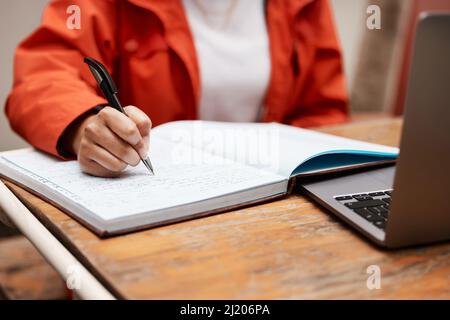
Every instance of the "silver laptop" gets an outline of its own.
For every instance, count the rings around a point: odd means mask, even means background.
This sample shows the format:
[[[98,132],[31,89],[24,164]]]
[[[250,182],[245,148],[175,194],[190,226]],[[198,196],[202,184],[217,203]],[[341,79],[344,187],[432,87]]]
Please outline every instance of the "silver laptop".
[[[450,14],[427,14],[420,17],[416,35],[405,109],[404,123],[399,158],[395,167],[388,167],[333,177],[321,180],[308,182],[302,185],[303,190],[322,205],[336,214],[379,245],[392,248],[450,240]]]

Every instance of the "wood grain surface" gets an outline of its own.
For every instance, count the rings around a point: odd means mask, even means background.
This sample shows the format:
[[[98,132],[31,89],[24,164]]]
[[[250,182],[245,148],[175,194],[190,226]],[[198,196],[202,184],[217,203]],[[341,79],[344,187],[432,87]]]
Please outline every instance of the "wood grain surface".
[[[59,275],[44,259],[40,254],[26,238],[21,236],[15,236],[0,240],[0,295],[7,299],[15,300],[19,299],[24,300],[54,300],[67,299],[68,291],[65,287],[65,282]]]
[[[6,184],[66,247],[118,298],[139,299],[340,299],[354,298],[359,299],[385,298],[400,299],[450,299],[450,243],[392,251],[382,250],[372,245],[364,238],[302,195],[294,195],[282,200],[244,209],[107,239],[101,239],[59,210],[11,183]],[[401,119],[379,119],[320,129],[325,132],[347,137],[394,146],[399,146]],[[366,285],[368,275],[366,271],[372,264],[381,268],[381,290],[369,290]]]

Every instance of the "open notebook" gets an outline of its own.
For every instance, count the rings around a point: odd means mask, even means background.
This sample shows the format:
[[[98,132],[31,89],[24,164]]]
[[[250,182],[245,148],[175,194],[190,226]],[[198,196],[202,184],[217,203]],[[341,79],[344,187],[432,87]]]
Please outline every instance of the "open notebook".
[[[62,161],[32,149],[24,149],[0,153],[0,174],[6,178],[12,180],[53,203],[101,236],[117,234],[215,213],[287,195],[291,191],[292,182],[305,176],[334,172],[362,166],[368,166],[396,160],[398,149],[338,137],[278,124],[227,123],[196,121],[179,121],[165,124],[154,128],[151,133],[150,155],[155,171],[155,176],[151,176],[142,164],[134,168],[128,168],[120,178],[100,178],[87,175],[81,172],[76,161]]]

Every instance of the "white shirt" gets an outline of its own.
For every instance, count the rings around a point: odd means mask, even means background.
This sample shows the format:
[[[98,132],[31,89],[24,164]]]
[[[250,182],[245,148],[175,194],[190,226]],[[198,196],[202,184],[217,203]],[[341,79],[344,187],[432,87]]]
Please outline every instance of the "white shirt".
[[[265,97],[270,75],[270,63],[269,44],[264,11],[264,0],[182,0],[193,36],[200,68],[201,93],[199,111],[199,118],[205,120],[247,122],[253,122],[259,120],[261,108]]]

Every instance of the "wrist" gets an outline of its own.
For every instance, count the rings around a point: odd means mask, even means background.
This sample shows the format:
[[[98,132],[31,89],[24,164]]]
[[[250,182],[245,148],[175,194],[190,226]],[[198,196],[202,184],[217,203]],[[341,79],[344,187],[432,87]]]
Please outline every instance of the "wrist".
[[[96,115],[90,115],[82,119],[75,127],[74,125],[73,131],[70,135],[68,143],[69,149],[70,147],[70,152],[76,155],[78,154],[78,152],[80,144],[84,131],[86,127],[95,116]]]
[[[87,125],[95,115],[90,112],[81,116],[74,121],[65,129],[58,142],[57,150],[60,155],[66,158],[69,158],[77,155],[79,148],[80,143],[84,130]]]

